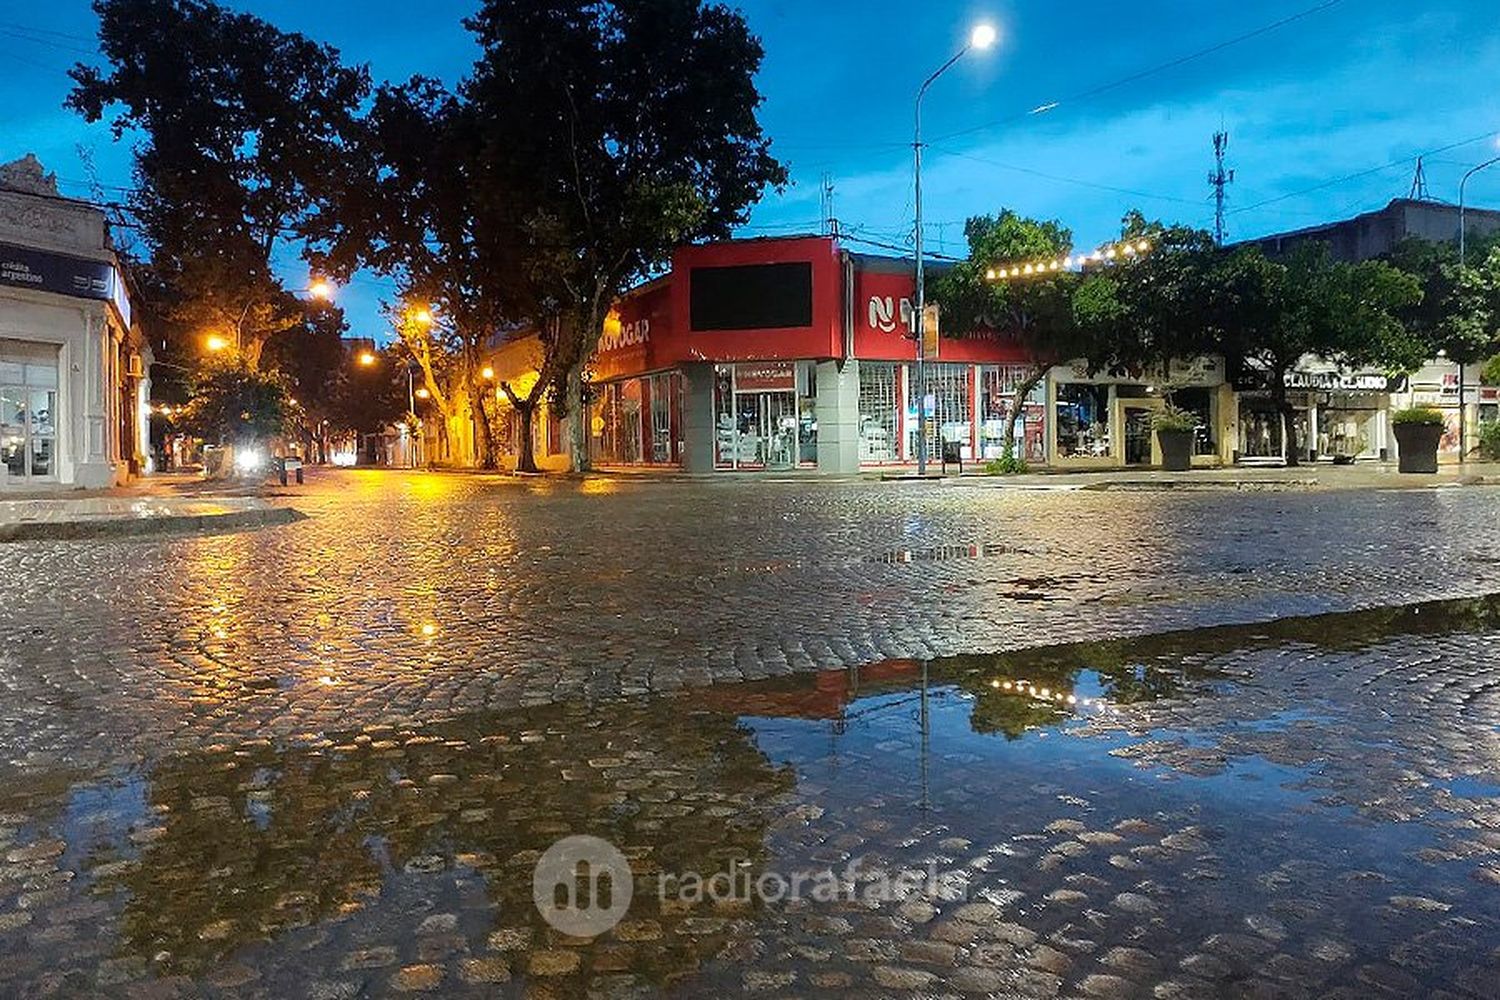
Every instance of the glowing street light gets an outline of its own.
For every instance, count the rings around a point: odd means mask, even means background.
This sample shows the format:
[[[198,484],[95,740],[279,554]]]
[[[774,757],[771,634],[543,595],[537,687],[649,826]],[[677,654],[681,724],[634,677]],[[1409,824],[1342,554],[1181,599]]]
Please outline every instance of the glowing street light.
[[[916,346],[916,363],[918,434],[917,447],[918,475],[925,475],[927,463],[927,427],[925,346],[925,283],[923,249],[923,209],[921,176],[922,162],[921,115],[922,101],[931,85],[945,72],[970,51],[985,51],[995,44],[999,35],[993,25],[981,22],[972,29],[967,44],[926,79],[919,89],[915,103],[914,153],[915,257],[915,305],[913,317]]]
[[[335,296],[336,288],[332,282],[322,277],[314,280],[309,284],[308,291],[312,298],[320,301],[331,302]]]
[[[432,325],[434,318],[432,313],[428,307],[416,307],[408,311],[409,319],[416,324],[424,327]]]
[[[495,370],[490,366],[485,366],[481,372],[481,377],[487,381],[495,379]]]
[[[205,346],[208,351],[212,353],[219,353],[227,350],[230,346],[230,341],[226,338],[217,334],[210,334],[205,339]]]
[[[429,390],[425,388],[418,388],[415,392],[415,397],[422,400],[426,400],[431,397]]]
[[[375,364],[377,360],[376,355],[369,351],[363,351],[358,357],[358,362],[363,366],[369,367]]]

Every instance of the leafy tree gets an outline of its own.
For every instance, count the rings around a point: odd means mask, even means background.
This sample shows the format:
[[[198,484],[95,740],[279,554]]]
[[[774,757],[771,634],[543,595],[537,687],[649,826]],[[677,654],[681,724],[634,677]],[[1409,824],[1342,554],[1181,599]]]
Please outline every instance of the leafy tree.
[[[239,444],[265,440],[287,432],[293,426],[298,413],[285,379],[278,374],[250,368],[241,358],[206,363],[191,379],[191,398],[178,416],[178,426],[199,437],[222,444]]]
[[[988,330],[1015,341],[1032,360],[1017,390],[1018,401],[1033,391],[1055,365],[1083,358],[1092,371],[1140,367],[1170,358],[1190,337],[1189,307],[1197,292],[1193,267],[1182,261],[1211,241],[1195,231],[1148,222],[1137,212],[1125,217],[1124,234],[1133,243],[1144,239],[1159,244],[1160,253],[1094,272],[1085,277],[1066,270],[1005,280],[997,277],[999,266],[1057,259],[1072,254],[1072,233],[1056,221],[1039,221],[1005,208],[997,215],[971,217],[965,225],[969,254],[935,281],[932,298],[942,307],[945,329],[960,336]],[[1013,407],[1004,436],[1006,452],[1010,456],[1021,408]]]
[[[1295,436],[1294,411],[1287,394],[1286,377],[1305,355],[1314,355],[1342,366],[1378,365],[1392,371],[1420,364],[1420,353],[1398,315],[1421,300],[1421,285],[1410,275],[1380,260],[1351,264],[1333,260],[1325,243],[1302,243],[1283,259],[1270,260],[1256,247],[1243,247],[1211,258],[1204,279],[1208,321],[1200,353],[1222,353],[1230,370],[1260,377],[1282,415],[1288,437],[1288,462],[1296,464],[1299,445]]]
[[[1017,405],[1011,409],[1004,437],[1005,455],[1012,457],[1016,429],[1022,410],[1020,404],[1045,378],[1052,366],[1079,356],[1079,329],[1073,319],[1071,298],[1077,276],[1067,272],[1006,280],[996,278],[997,265],[1060,258],[1072,252],[1072,233],[1056,220],[1040,221],[1003,208],[997,215],[971,216],[964,225],[969,249],[966,258],[942,273],[933,284],[930,298],[940,306],[946,335],[964,336],[993,333],[1014,341],[1032,361],[1016,390]]]
[[[1405,367],[1410,371],[1440,353],[1464,365],[1478,362],[1500,349],[1500,257],[1500,237],[1476,237],[1469,250],[1469,267],[1460,268],[1456,246],[1450,242],[1436,242],[1413,237],[1399,243],[1384,260],[1416,277],[1423,292],[1420,301],[1401,310],[1398,314],[1409,337],[1409,349],[1415,362]]]
[[[525,280],[525,237],[518,212],[521,201],[489,157],[482,123],[474,108],[429,79],[415,78],[402,86],[379,88],[370,111],[355,134],[355,159],[361,166],[334,195],[335,220],[315,259],[341,276],[363,266],[397,278],[405,304],[391,308],[393,325],[420,369],[431,400],[445,419],[473,417],[479,465],[496,465],[494,388],[481,378],[483,350],[501,333],[536,311]]]
[[[727,236],[768,186],[783,186],[788,173],[771,155],[756,115],[761,99],[754,82],[764,52],[738,12],[701,0],[485,0],[468,24],[484,51],[462,91],[484,141],[478,159],[499,173],[499,184],[481,184],[481,191],[500,190],[518,207],[531,312],[524,316],[539,332],[545,350],[540,380],[527,394],[502,386],[526,422],[544,392],[561,412],[571,414],[573,466],[584,469],[588,463],[584,372],[614,302],[633,282],[666,265],[674,248],[685,241]]]
[[[69,72],[76,84],[66,103],[92,122],[109,115],[116,140],[128,133],[141,137],[134,151],[137,188],[129,198],[171,319],[195,335],[209,329],[232,334],[248,367],[257,367],[266,340],[303,322],[303,307],[273,271],[278,246],[316,236],[327,222],[317,207],[347,161],[343,141],[368,90],[365,71],[343,66],[337,51],[206,0],[94,0],[107,70],[80,64]]]
[[[1209,320],[1205,310],[1205,275],[1217,252],[1212,236],[1205,230],[1147,220],[1141,212],[1132,210],[1122,220],[1121,243],[1139,251],[1140,256],[1124,265],[1101,268],[1084,278],[1073,296],[1074,315],[1094,353],[1112,365],[1132,369],[1164,367],[1174,358],[1191,357],[1201,353],[1204,329]]]
[[[346,361],[327,401],[324,417],[327,433],[379,433],[389,426],[404,423],[415,433],[419,430],[409,411],[408,384],[408,368],[412,363],[410,353],[399,341],[377,352],[372,364]]]

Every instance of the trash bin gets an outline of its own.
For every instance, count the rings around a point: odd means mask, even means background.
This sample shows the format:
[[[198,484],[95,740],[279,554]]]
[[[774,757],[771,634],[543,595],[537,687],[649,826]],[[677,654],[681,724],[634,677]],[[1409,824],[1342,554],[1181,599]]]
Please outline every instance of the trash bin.
[[[945,474],[947,465],[951,463],[958,465],[959,474],[962,474],[962,454],[963,446],[962,442],[944,440],[942,444],[941,459],[942,470]]]
[[[289,477],[294,477],[296,483],[300,485],[304,483],[303,461],[297,456],[287,456],[277,460],[278,477],[281,486],[286,486],[289,482]]]

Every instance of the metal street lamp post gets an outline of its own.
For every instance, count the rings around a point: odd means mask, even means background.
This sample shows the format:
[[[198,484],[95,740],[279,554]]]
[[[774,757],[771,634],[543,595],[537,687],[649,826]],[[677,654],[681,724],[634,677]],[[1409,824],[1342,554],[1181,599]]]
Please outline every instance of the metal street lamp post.
[[[921,110],[923,98],[932,84],[971,50],[983,51],[993,45],[997,37],[994,27],[981,23],[973,29],[967,44],[926,79],[919,89],[915,103],[914,154],[915,254],[915,307],[913,321],[916,344],[916,387],[918,422],[917,458],[919,476],[925,476],[927,464],[927,436],[925,330],[925,282],[923,244],[923,231]]]
[[[1500,155],[1474,167],[1465,173],[1461,180],[1459,188],[1459,218],[1460,228],[1459,239],[1460,267],[1466,266],[1466,235],[1465,212],[1466,206],[1465,197],[1467,183],[1472,176],[1488,167],[1500,162]]]

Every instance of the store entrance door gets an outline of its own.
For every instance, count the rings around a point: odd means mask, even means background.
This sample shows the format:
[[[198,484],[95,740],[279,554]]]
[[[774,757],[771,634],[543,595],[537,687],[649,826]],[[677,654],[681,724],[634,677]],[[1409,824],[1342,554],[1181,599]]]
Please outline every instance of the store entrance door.
[[[7,340],[0,342],[0,460],[6,465],[8,477],[18,482],[26,479],[53,480],[57,475],[55,464],[57,437],[56,419],[59,378],[58,349],[51,345]]]
[[[1142,407],[1124,407],[1124,458],[1126,465],[1149,465],[1152,459],[1151,422],[1151,409]]]
[[[738,464],[778,469],[791,469],[797,464],[797,437],[798,419],[794,392],[738,392],[736,401],[739,441],[736,450]]]

